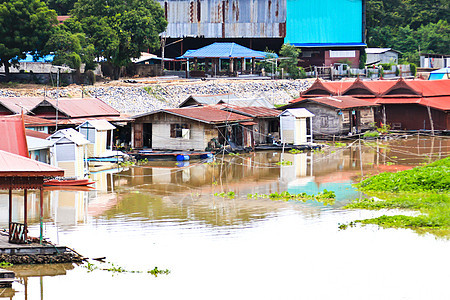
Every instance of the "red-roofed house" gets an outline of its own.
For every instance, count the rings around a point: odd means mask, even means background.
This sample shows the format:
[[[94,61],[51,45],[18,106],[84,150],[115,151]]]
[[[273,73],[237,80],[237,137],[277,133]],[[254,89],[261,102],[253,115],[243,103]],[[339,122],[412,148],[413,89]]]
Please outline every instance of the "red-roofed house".
[[[132,117],[135,121],[132,128],[132,148],[139,148],[165,149],[176,150],[205,150],[214,138],[222,145],[230,144],[240,146],[252,145],[253,141],[247,141],[248,136],[245,131],[245,125],[239,126],[240,123],[253,121],[253,118],[207,106],[193,107],[169,109],[164,109],[143,114]]]
[[[437,80],[433,81],[417,80],[406,80],[402,79],[394,81],[390,80],[362,81],[358,79],[352,83],[346,82],[326,82],[318,80],[307,90],[302,93],[300,97],[291,101],[289,108],[296,107],[291,105],[309,98],[322,97],[325,95],[342,96],[350,96],[375,103],[380,104],[379,108],[375,111],[375,120],[378,125],[385,124],[390,125],[392,129],[407,130],[429,130],[446,131],[450,130],[450,118],[449,114],[450,100],[450,80]]]

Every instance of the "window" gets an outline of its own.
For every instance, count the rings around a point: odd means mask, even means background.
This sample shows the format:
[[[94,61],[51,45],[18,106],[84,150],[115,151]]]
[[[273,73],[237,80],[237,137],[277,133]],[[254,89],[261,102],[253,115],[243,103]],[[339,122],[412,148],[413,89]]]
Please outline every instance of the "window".
[[[189,138],[189,134],[187,130],[191,129],[190,128],[189,124],[171,124],[170,131],[170,137],[173,138]],[[184,132],[184,137],[183,135]]]

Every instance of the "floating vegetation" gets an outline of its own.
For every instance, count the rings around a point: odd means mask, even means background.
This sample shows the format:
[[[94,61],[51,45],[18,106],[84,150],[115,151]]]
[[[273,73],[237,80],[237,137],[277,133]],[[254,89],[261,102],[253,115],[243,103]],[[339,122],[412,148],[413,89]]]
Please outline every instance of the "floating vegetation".
[[[329,191],[325,189],[323,191],[316,194],[310,195],[306,193],[294,194],[290,194],[287,190],[280,193],[262,194],[254,193],[256,194],[248,194],[246,198],[251,198],[255,199],[262,198],[267,198],[276,201],[300,201],[304,202],[310,200],[312,200],[323,203],[325,205],[331,205],[335,203],[336,196],[334,191]]]
[[[120,273],[145,273],[150,274],[156,277],[161,274],[165,274],[166,275],[170,273],[170,270],[166,269],[162,270],[157,267],[153,269],[145,271],[137,270],[128,270],[120,266],[115,265],[115,264],[110,262],[106,262],[101,265],[97,265],[88,261],[87,260],[83,266],[83,267],[87,269],[89,273],[95,271],[95,270],[99,270],[111,272],[115,274]]]
[[[282,161],[276,163],[276,165],[285,166],[289,165],[293,165],[293,162],[291,161],[286,161],[282,160]]]
[[[339,148],[341,147],[345,147],[348,145],[345,143],[339,142],[335,142],[334,146]]]
[[[148,163],[148,159],[146,158],[136,161],[127,161],[119,162],[119,166],[124,167],[128,166],[132,166],[137,165],[137,166],[144,165]]]
[[[288,151],[288,152],[292,154],[297,154],[304,153],[304,152],[303,150],[295,149],[295,148]]]
[[[377,137],[381,134],[377,131],[366,131],[363,136],[363,138],[368,138]]]
[[[365,198],[356,200],[344,208],[353,209],[369,209],[373,210],[386,209],[406,209],[418,211],[420,214],[416,216],[397,215],[393,216],[383,216],[376,218],[354,221],[363,224],[375,224],[385,228],[409,228],[419,233],[431,233],[439,237],[450,238],[450,157],[449,157],[424,166],[395,173],[382,173],[367,179],[355,185],[361,190],[368,192],[374,198]]]
[[[0,263],[0,267],[12,267],[13,265],[14,264],[5,261],[1,261]]]
[[[320,149],[314,149],[313,152],[315,154],[323,154],[326,152],[324,150]]]
[[[239,153],[228,153],[229,156],[239,156]]]
[[[214,193],[214,196],[216,196],[224,198],[234,199],[235,197],[235,192],[231,191],[228,192]]]

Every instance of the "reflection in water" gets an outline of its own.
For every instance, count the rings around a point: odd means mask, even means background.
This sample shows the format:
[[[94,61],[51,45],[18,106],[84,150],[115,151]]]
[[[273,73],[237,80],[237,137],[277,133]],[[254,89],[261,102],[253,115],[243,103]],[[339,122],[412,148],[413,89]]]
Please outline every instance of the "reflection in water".
[[[339,210],[345,203],[361,195],[350,186],[356,178],[386,169],[405,168],[447,156],[450,152],[449,139],[433,139],[420,137],[406,140],[402,139],[386,142],[369,142],[360,148],[357,142],[348,147],[327,149],[323,152],[294,154],[275,152],[256,152],[237,156],[219,155],[208,163],[192,161],[187,164],[172,162],[151,162],[146,165],[106,171],[90,174],[95,183],[95,189],[82,191],[49,190],[44,193],[44,215],[46,235],[50,240],[71,246],[86,255],[106,256],[136,268],[149,258],[153,265],[172,268],[173,274],[152,284],[154,291],[164,296],[165,279],[168,285],[185,285],[187,299],[193,295],[184,283],[191,277],[211,283],[202,273],[211,273],[218,277],[217,268],[222,268],[229,277],[228,267],[233,265],[235,259],[244,265],[246,279],[255,277],[262,281],[266,280],[250,270],[259,270],[258,265],[252,265],[252,255],[241,261],[237,252],[229,257],[225,254],[218,259],[215,255],[224,251],[249,251],[259,257],[259,252],[267,264],[278,265],[280,257],[270,252],[279,245],[283,251],[293,251],[291,244],[298,240],[296,251],[307,245],[312,248],[326,240],[338,244],[334,247],[346,249],[347,245],[336,242],[337,223],[357,218],[374,212],[360,212],[355,216]],[[91,282],[105,282],[114,285],[113,280],[103,275],[89,274],[79,268],[66,273],[73,266],[53,266],[16,269],[22,285],[14,285],[15,291],[10,297],[21,299],[31,296],[35,299],[55,299],[53,290],[64,284],[56,278],[68,278],[76,284],[86,286],[90,293],[99,294],[88,288]],[[303,203],[247,198],[247,194],[266,194],[281,192],[315,194],[325,189],[336,191],[336,203],[330,207],[311,200]],[[30,223],[30,233],[38,232],[39,212],[39,197],[31,191],[28,212]],[[7,193],[0,195],[0,226],[7,227]],[[14,193],[14,219],[21,220],[23,216],[22,199],[19,193]],[[355,229],[338,234],[342,238],[362,233],[368,236],[371,232]],[[212,194],[230,191],[236,192],[236,198],[216,197]],[[142,291],[142,286],[136,285],[134,276],[128,283],[134,291]],[[355,247],[355,240],[365,240],[359,236],[345,242]],[[276,166],[280,160],[291,161],[292,165]],[[105,293],[110,298],[119,298],[116,293]],[[123,255],[131,248],[135,251],[134,255]],[[311,269],[307,262],[297,268]],[[196,264],[200,264],[206,270],[197,270]],[[203,263],[204,256],[210,259],[209,263]],[[347,285],[346,281],[339,280],[342,286]],[[90,282],[82,280],[87,275]],[[221,248],[216,248],[215,243],[221,244]],[[347,264],[354,260],[347,257]],[[348,252],[340,254],[344,259]],[[75,294],[81,298],[84,293]],[[34,283],[29,285],[27,279]],[[288,264],[283,269],[288,270]]]

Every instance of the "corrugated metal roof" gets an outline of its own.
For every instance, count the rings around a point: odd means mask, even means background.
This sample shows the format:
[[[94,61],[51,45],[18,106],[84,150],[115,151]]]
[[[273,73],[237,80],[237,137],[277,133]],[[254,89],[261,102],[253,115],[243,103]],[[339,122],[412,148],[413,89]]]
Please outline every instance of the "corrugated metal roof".
[[[31,129],[26,129],[25,132],[27,137],[33,137],[43,139],[49,138],[48,137],[51,135],[40,131],[30,130]]]
[[[333,96],[329,97],[325,97],[309,98],[295,103],[314,102],[326,105],[332,107],[340,109],[346,109],[358,107],[364,107],[377,106],[379,105],[373,102],[355,98],[348,96]]]
[[[107,121],[105,120],[88,120],[77,127],[77,129],[81,127],[92,127],[96,129],[101,131],[104,130],[112,130],[116,128],[116,127]]]
[[[54,141],[38,138],[30,136],[27,136],[26,139],[27,139],[28,149],[30,151],[36,150],[47,149],[53,146],[54,142]]]
[[[29,157],[24,124],[21,115],[16,115],[14,116],[6,116],[0,117],[0,150],[9,152],[26,157]]]
[[[62,113],[66,115],[71,118],[86,117],[111,116],[120,116],[119,112],[101,100],[96,98],[61,98],[57,101],[52,99],[48,99],[44,100],[37,105],[32,109],[33,113],[38,107],[43,106],[50,104],[56,109],[57,108]]]
[[[37,117],[28,115],[23,115],[24,123],[25,123],[25,127],[37,127],[54,126],[56,125],[55,121],[49,120],[42,118]]]
[[[187,103],[192,102],[196,102],[196,104],[211,105],[217,104],[220,101],[224,99],[234,98],[238,97],[234,94],[229,94],[206,95],[192,95],[182,102],[178,107],[184,107]]]
[[[165,16],[168,22],[164,35],[171,38],[193,37],[212,38],[282,38],[286,36],[286,0],[234,0],[230,1],[216,0],[199,0],[195,1],[187,0],[157,0],[165,11]]]
[[[278,110],[272,108],[262,107],[258,107],[254,106],[248,107],[230,106],[226,106],[222,109],[225,110],[255,118],[257,117],[261,118],[265,118],[270,117],[268,118],[278,117],[280,113]]]
[[[18,155],[1,150],[0,151],[0,177],[8,177],[13,176],[17,177],[24,176],[42,177],[51,176],[64,176],[64,170],[49,165],[44,163],[40,162]]]
[[[400,53],[400,52],[391,48],[366,48],[365,51],[368,54],[381,54],[386,52],[391,51],[398,53]]]
[[[43,100],[45,98],[39,97],[4,97],[0,98],[0,103],[8,109],[15,114],[19,114],[22,112],[22,108],[23,108],[23,112],[24,114],[31,110],[33,108]]]
[[[238,98],[234,99],[230,98],[231,99],[223,99],[217,103],[231,104],[229,105],[231,105],[243,107],[252,106],[263,107],[270,108],[274,108],[273,104],[270,103],[270,102],[263,98]]]
[[[203,47],[192,52],[188,54],[185,53],[183,56],[187,58],[222,58],[226,59],[233,58],[255,58],[264,59],[266,55],[261,52],[253,50],[235,43],[221,43],[217,42],[210,45]]]
[[[303,118],[314,117],[315,115],[306,109],[304,108],[295,108],[293,109],[288,109],[282,112],[280,115],[281,116],[285,115],[290,114],[298,118]]]
[[[71,128],[67,128],[69,129],[65,129],[59,130],[51,135],[51,136],[46,139],[51,140],[55,140],[55,142],[65,138],[73,142],[78,145],[83,145],[91,143],[86,139],[84,135],[75,130]]]
[[[417,104],[437,109],[446,111],[450,110],[450,96],[444,96],[440,97],[428,97],[424,98],[410,97],[400,97],[378,98],[374,101],[379,104]]]
[[[134,116],[132,117],[135,119],[158,113],[167,113],[178,116],[205,123],[211,124],[231,122],[247,121],[252,120],[252,118],[230,112],[225,111],[215,108],[208,106],[203,106],[199,107],[190,107],[170,109],[164,109]]]

